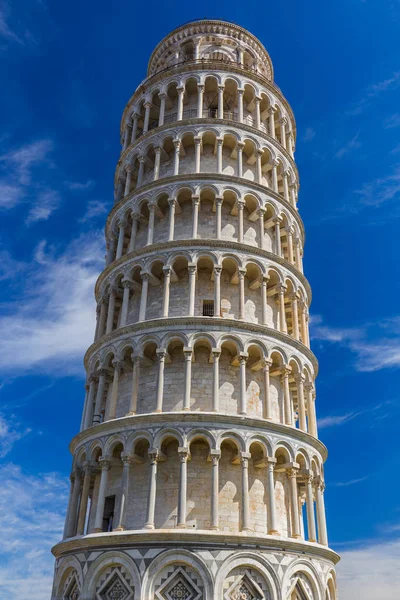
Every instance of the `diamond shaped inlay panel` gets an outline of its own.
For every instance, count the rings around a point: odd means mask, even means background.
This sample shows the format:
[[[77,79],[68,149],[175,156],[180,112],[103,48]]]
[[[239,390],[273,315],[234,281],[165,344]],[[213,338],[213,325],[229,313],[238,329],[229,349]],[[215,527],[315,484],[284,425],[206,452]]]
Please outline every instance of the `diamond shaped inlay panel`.
[[[101,595],[102,600],[127,600],[131,595],[130,591],[126,585],[119,576],[118,574],[115,574],[110,580],[107,584],[104,590],[102,590]]]

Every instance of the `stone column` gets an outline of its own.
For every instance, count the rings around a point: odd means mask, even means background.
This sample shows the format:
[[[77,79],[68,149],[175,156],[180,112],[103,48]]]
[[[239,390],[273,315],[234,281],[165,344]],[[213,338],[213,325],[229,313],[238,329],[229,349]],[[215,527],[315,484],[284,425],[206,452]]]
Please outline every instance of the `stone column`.
[[[149,273],[141,273],[142,283],[141,297],[139,313],[139,321],[144,321],[146,318],[147,299],[148,293],[148,285],[150,276]]]
[[[222,173],[222,166],[223,146],[223,138],[216,138],[217,146],[217,173],[220,174]]]
[[[139,156],[138,161],[139,159],[139,166],[137,182],[136,189],[140,187],[142,184],[144,173],[144,168],[146,160],[146,157],[144,156]]]
[[[283,387],[284,397],[284,401],[285,425],[293,425],[292,412],[292,405],[290,392],[289,385],[289,375],[291,372],[291,367],[285,366],[282,371],[281,382]]]
[[[117,527],[114,529],[117,531],[123,531],[126,526],[126,507],[128,506],[129,494],[129,485],[130,467],[132,463],[132,457],[124,454],[121,458],[123,464],[123,468],[121,486],[121,493],[119,505]]]
[[[318,533],[318,542],[322,545],[328,545],[328,541],[327,532],[325,511],[324,496],[323,491],[324,493],[325,486],[323,482],[319,481],[316,486],[316,509],[317,513]]]
[[[277,530],[276,513],[275,486],[274,472],[274,468],[276,463],[276,459],[268,457],[267,462],[267,527],[269,535],[279,535]]]
[[[147,102],[144,104],[145,110],[145,115],[144,120],[143,133],[145,133],[148,131],[149,127],[149,123],[151,106],[152,106],[151,102]]]
[[[267,295],[267,289],[269,278],[269,276],[262,276],[261,286],[261,290],[262,312],[262,323],[263,325],[267,325],[267,314],[268,310]]]
[[[78,504],[81,487],[82,472],[80,469],[76,469],[72,474],[73,482],[72,492],[70,505],[68,513],[68,518],[67,537],[71,537],[75,536],[76,532],[77,522],[77,516]]]
[[[223,198],[219,196],[218,195],[215,199],[216,213],[216,239],[221,239],[221,235],[222,215],[222,206]]]
[[[157,383],[156,406],[155,412],[162,412],[163,404],[164,379],[164,370],[166,353],[166,349],[160,349],[156,350],[157,358],[158,356],[159,366]]]
[[[188,411],[190,410],[191,400],[191,379],[192,361],[192,357],[193,353],[192,348],[186,348],[186,346],[183,350],[184,354],[185,364],[185,382],[184,391],[183,410]]]
[[[94,401],[95,393],[95,385],[96,379],[92,374],[89,378],[89,391],[87,401],[87,411],[86,409],[84,428],[85,429],[89,428],[93,422]]]
[[[270,390],[270,368],[272,364],[272,360],[268,359],[265,359],[263,368],[264,382],[264,397],[263,414],[263,418],[268,420],[272,420],[272,410]]]
[[[157,476],[158,450],[155,449],[149,452],[150,464],[150,472],[149,491],[147,509],[147,518],[145,526],[145,529],[154,529],[155,502],[156,500]]]
[[[283,333],[287,333],[287,328],[285,310],[285,302],[284,297],[286,289],[286,287],[281,284],[278,284],[277,289],[278,289],[279,309],[279,317],[280,331]]]
[[[251,453],[241,452],[242,479],[242,531],[251,531],[250,524],[249,490],[248,479],[248,461],[251,457]]]
[[[305,406],[304,395],[304,383],[305,377],[301,374],[297,374],[294,376],[297,386],[298,400],[299,422],[299,426],[300,430],[307,432],[307,426]]]
[[[222,269],[222,267],[218,266],[214,266],[214,317],[221,317],[221,311],[220,290],[220,280]]]
[[[277,255],[281,257],[282,255],[281,244],[280,229],[280,225],[282,221],[281,217],[277,217],[273,219],[275,226],[275,251]]]
[[[178,93],[178,98],[177,117],[177,121],[178,121],[182,120],[183,116],[183,102],[185,90],[185,88],[181,86],[176,88]]]
[[[292,228],[288,227],[285,230],[287,238],[288,246],[288,259],[291,264],[294,264],[293,242],[293,232]]]
[[[77,535],[84,535],[84,531],[86,519],[87,507],[90,487],[92,472],[91,466],[87,462],[84,466],[84,478],[81,496],[79,510],[78,522],[77,527]]]
[[[106,263],[106,267],[114,261],[115,253],[116,240],[114,236],[112,235],[111,234],[108,244],[108,249]]]
[[[265,209],[260,208],[258,211],[259,220],[260,232],[260,247],[261,249],[265,249],[265,238],[264,223]]]
[[[306,474],[306,506],[307,514],[308,536],[308,542],[317,542],[316,529],[314,508],[313,489],[312,485],[313,481],[313,477],[312,473]]]
[[[244,269],[239,269],[238,271],[239,283],[239,320],[245,320],[245,284],[244,286],[245,280],[246,270]]]
[[[239,356],[240,368],[240,412],[239,414],[243,415],[247,415],[247,400],[246,377],[246,366],[248,355],[242,352]]]
[[[171,198],[168,200],[169,206],[169,226],[168,241],[172,241],[174,240],[175,218],[175,214],[177,201],[175,198]]]
[[[128,251],[128,253],[132,252],[135,248],[135,244],[136,240],[138,223],[140,217],[138,213],[136,213],[132,212],[132,225],[130,239]]]
[[[106,317],[106,312],[108,304],[108,300],[106,297],[102,297],[100,301],[100,312],[98,328],[98,332],[97,339],[101,338],[105,333]]]
[[[155,153],[154,170],[154,175],[153,180],[158,180],[159,179],[160,169],[161,147],[157,147],[155,148],[154,149]]]
[[[119,379],[121,371],[123,366],[123,362],[118,360],[114,360],[112,364],[114,368],[113,375],[113,381],[112,385],[111,398],[109,407],[107,419],[105,420],[110,420],[115,419],[117,406],[119,386]]]
[[[133,166],[131,165],[126,165],[125,169],[126,171],[126,178],[125,183],[124,196],[127,196],[130,192],[132,175],[133,171]]]
[[[180,148],[181,142],[178,140],[174,140],[174,173],[172,173],[176,176],[179,175],[179,168],[180,152]]]
[[[188,315],[190,316],[194,316],[195,291],[196,283],[196,276],[197,268],[195,264],[188,264],[189,280],[189,292]]]
[[[275,139],[276,139],[275,125],[275,117],[274,117],[276,110],[276,108],[272,107],[270,107],[268,111],[269,115],[269,132],[271,136]]]
[[[192,198],[193,211],[192,232],[192,239],[197,239],[198,223],[198,217],[199,209],[200,197],[198,196],[193,195]]]
[[[97,424],[101,422],[101,409],[104,396],[106,377],[108,372],[106,368],[101,368],[98,372],[99,380],[96,397],[95,407],[94,411],[93,424]]]
[[[243,103],[244,89],[240,89],[240,87],[237,91],[238,95],[238,119],[240,123],[243,123]]]
[[[125,327],[127,323],[129,304],[130,290],[132,285],[132,281],[128,279],[122,279],[123,293],[123,299],[122,303],[121,314],[120,327]]]
[[[139,117],[141,115],[139,115],[135,113],[133,115],[133,120],[131,136],[131,145],[135,141],[137,136],[137,132]]]
[[[298,539],[300,538],[300,528],[298,506],[298,498],[297,475],[297,468],[290,468],[286,470],[286,471],[289,482],[290,490],[290,498],[291,520],[291,537]]]
[[[131,123],[128,121],[125,127],[123,139],[123,152],[125,151],[128,146],[130,137],[129,132],[129,131],[131,127]]]
[[[283,192],[284,198],[288,203],[290,200],[289,196],[288,177],[289,173],[285,170],[282,175],[283,183]]]
[[[263,152],[262,150],[257,150],[256,153],[256,170],[257,182],[262,185],[262,169],[261,160]]]
[[[308,423],[308,428],[310,435],[316,438],[318,437],[317,424],[316,414],[315,407],[314,388],[312,383],[306,383],[305,387],[307,399]]]
[[[243,177],[243,149],[245,144],[242,142],[237,142],[236,148],[237,150],[237,176],[239,177]]]
[[[202,118],[203,116],[203,100],[205,85],[201,84],[197,86],[198,88],[197,110],[197,118]]]
[[[296,186],[293,182],[290,186],[290,201],[293,208],[296,208]]]
[[[163,267],[164,279],[163,303],[162,314],[163,318],[168,318],[169,308],[170,287],[171,267],[167,267]]]
[[[224,116],[224,104],[223,106],[224,100],[224,96],[223,98],[224,90],[224,86],[222,85],[218,85],[218,118],[223,120]]]
[[[299,270],[302,270],[301,250],[300,246],[300,242],[299,238],[296,237],[294,240],[294,245],[295,261],[296,265]]]
[[[288,150],[290,155],[293,160],[294,158],[294,141],[293,134],[290,130],[288,138]]]
[[[201,171],[201,145],[202,139],[199,135],[194,137],[195,151],[195,173],[200,173]]]
[[[293,332],[293,337],[297,340],[301,339],[300,338],[299,332],[298,311],[298,298],[296,294],[292,294],[290,299],[291,299],[292,314]]]
[[[139,388],[140,368],[140,356],[131,355],[133,365],[132,374],[132,379],[131,394],[129,410],[128,415],[135,415],[137,412],[138,392]]]
[[[112,333],[111,332],[113,328],[114,316],[115,308],[116,292],[116,288],[112,287],[109,294],[108,311],[106,329],[106,335],[110,333]]]
[[[155,216],[156,204],[154,203],[150,203],[149,206],[149,218],[148,225],[147,240],[146,245],[151,245],[153,242],[154,234],[155,220]]]
[[[187,462],[189,455],[188,448],[184,447],[178,448],[178,453],[180,464],[180,471],[179,486],[178,499],[177,522],[177,527],[182,528],[186,528],[187,499]]]
[[[99,459],[99,462],[101,470],[101,476],[98,496],[96,514],[95,519],[95,523],[93,532],[96,533],[102,532],[103,528],[103,521],[104,511],[105,497],[107,488],[108,478],[109,471],[111,466],[111,462],[109,458],[104,457]]]
[[[221,354],[221,349],[212,349],[213,359],[213,385],[212,408],[212,412],[219,412],[219,361]]]
[[[305,302],[301,302],[299,306],[300,308],[300,315],[301,333],[302,341],[304,345],[309,346],[308,342],[306,312],[306,304]]]
[[[221,450],[210,450],[210,454],[212,465],[212,480],[211,503],[211,530],[219,530],[219,462],[221,455]]]
[[[260,109],[261,97],[256,96],[255,99],[255,127],[258,129],[262,128],[261,127],[261,118]]]
[[[158,126],[160,127],[164,124],[165,112],[165,108],[167,96],[168,95],[164,92],[160,92],[158,95],[160,99],[160,104],[159,117]]]
[[[277,174],[278,161],[274,160],[272,163],[272,188],[274,192],[279,193],[278,182],[278,172]]]
[[[287,123],[286,118],[281,118],[280,121],[281,131],[280,129],[281,135],[281,140],[280,140],[283,147],[286,149],[286,125]]]

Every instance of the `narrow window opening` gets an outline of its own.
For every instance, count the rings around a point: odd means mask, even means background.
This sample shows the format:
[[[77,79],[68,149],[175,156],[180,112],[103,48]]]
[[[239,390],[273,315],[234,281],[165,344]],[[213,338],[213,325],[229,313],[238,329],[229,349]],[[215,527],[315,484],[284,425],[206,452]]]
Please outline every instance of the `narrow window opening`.
[[[203,300],[203,316],[213,317],[214,315],[214,301],[212,300]]]
[[[102,530],[104,532],[108,532],[112,531],[113,525],[114,514],[115,504],[115,495],[107,496],[105,499]]]

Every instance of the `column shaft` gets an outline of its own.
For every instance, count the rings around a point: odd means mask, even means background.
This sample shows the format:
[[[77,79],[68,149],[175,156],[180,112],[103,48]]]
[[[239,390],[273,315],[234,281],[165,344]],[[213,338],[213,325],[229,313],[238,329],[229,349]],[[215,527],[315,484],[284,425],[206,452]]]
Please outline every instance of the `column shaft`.
[[[96,514],[95,519],[94,532],[102,532],[103,528],[103,521],[105,498],[108,481],[108,477],[110,466],[110,461],[106,459],[100,458],[99,460],[101,468],[101,476],[98,496]]]

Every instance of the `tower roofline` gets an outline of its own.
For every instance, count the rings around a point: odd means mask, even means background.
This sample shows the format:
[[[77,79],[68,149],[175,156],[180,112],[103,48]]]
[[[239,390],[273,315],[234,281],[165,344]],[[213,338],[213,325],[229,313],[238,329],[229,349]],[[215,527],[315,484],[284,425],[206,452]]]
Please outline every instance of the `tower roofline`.
[[[264,53],[264,57],[270,68],[272,82],[274,77],[272,61],[265,47],[257,37],[248,30],[233,22],[222,19],[214,19],[200,18],[198,19],[193,19],[179,26],[167,35],[157,44],[150,57],[148,64],[148,68],[147,75],[151,76],[151,66],[153,61],[162,47],[167,41],[191,26],[192,24],[195,28],[200,25],[204,25],[210,27],[227,26],[237,32],[239,40],[245,41],[247,36],[251,46],[256,45]],[[215,33],[219,33],[217,30]]]

